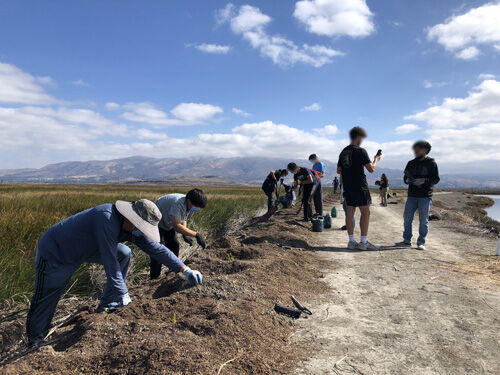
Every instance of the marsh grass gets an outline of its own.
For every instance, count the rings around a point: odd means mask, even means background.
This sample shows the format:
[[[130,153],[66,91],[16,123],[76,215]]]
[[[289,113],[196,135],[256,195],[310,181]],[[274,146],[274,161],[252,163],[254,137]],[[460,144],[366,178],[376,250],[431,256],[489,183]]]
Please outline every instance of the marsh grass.
[[[34,260],[38,238],[51,226],[63,219],[88,208],[105,203],[113,203],[118,199],[130,201],[145,198],[155,201],[161,195],[176,192],[185,193],[191,188],[187,187],[100,185],[0,185],[0,302],[8,299],[22,301],[31,296],[34,283]],[[247,187],[242,188],[214,187],[203,188],[208,196],[208,206],[194,216],[190,224],[207,235],[222,229],[234,216],[249,215],[262,206],[266,200],[259,188]],[[84,264],[74,276],[69,285],[77,281],[68,295],[93,295],[103,282],[96,282],[95,273],[103,274],[102,267],[93,268]],[[129,281],[147,267],[149,260],[142,251],[133,248],[134,252]]]

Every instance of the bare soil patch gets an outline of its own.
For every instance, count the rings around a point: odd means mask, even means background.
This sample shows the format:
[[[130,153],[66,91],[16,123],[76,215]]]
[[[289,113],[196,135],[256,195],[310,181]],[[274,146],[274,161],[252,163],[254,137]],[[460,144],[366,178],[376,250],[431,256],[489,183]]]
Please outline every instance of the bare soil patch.
[[[243,229],[217,239],[204,252],[186,262],[193,268],[200,270],[204,276],[203,286],[191,288],[179,275],[169,274],[157,281],[145,280],[141,287],[131,288],[132,304],[115,314],[96,313],[87,301],[63,301],[57,315],[62,317],[69,312],[74,314],[52,336],[56,342],[1,368],[0,374],[90,373],[95,374],[218,374],[248,374],[289,373],[290,368],[307,353],[293,349],[290,340],[296,321],[273,312],[274,302],[289,304],[289,298],[292,294],[302,301],[307,301],[312,295],[324,293],[329,289],[318,273],[320,258],[314,253],[297,250],[290,247],[308,247],[309,227],[287,223],[293,220],[296,209],[282,211],[268,221],[255,220]],[[24,317],[0,324],[1,353],[4,354],[23,347]],[[328,265],[321,259],[322,267],[334,265],[333,261]]]

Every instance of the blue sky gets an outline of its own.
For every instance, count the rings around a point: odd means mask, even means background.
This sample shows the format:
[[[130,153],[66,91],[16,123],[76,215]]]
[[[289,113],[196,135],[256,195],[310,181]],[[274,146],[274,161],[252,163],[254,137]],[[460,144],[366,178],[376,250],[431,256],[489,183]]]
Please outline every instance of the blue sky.
[[[433,142],[433,153],[444,171],[487,171],[500,162],[500,6],[497,1],[390,1],[386,0],[222,1],[0,1],[0,168],[39,167],[47,163],[69,160],[105,159],[135,155],[164,156],[268,156],[302,158],[313,152],[334,161],[346,141],[347,130],[357,124],[369,130],[368,151],[384,148],[385,167],[402,168],[413,141],[422,137]]]

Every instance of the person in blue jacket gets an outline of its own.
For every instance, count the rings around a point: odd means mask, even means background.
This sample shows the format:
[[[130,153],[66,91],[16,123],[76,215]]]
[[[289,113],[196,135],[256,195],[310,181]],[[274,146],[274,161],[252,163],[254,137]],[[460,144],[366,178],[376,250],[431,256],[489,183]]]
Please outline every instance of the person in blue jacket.
[[[159,243],[160,237],[158,227],[162,214],[154,203],[145,199],[132,202],[118,201],[114,204],[103,204],[78,213],[56,224],[43,234],[39,240],[35,261],[36,274],[35,279],[35,288],[27,318],[26,330],[30,344],[40,344],[47,336],[56,307],[67,284],[73,274],[83,262],[90,262],[102,264],[106,272],[107,282],[98,307],[99,311],[116,309],[128,305],[131,301],[125,282],[130,262],[131,249],[122,243],[128,241],[133,242],[146,253],[175,272],[182,272],[192,285],[202,284],[202,276],[200,272],[192,270],[188,267],[166,247]]]

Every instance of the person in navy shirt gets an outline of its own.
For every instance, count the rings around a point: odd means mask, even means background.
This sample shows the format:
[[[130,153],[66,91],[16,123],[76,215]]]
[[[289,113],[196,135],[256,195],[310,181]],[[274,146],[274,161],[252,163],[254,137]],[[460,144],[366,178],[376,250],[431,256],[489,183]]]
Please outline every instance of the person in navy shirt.
[[[135,202],[118,201],[114,204],[103,204],[78,213],[54,225],[41,236],[38,243],[35,262],[36,273],[35,280],[35,288],[27,318],[27,335],[31,344],[41,343],[47,336],[56,307],[62,294],[72,275],[83,262],[101,263],[106,271],[107,281],[98,310],[115,309],[128,305],[131,301],[125,282],[130,262],[131,249],[122,243],[126,241],[134,242],[139,248],[174,272],[183,272],[192,285],[201,284],[202,275],[188,267],[166,247],[158,242],[160,238],[158,224],[161,219],[161,214],[157,206],[149,200],[142,199]]]
[[[311,203],[313,198],[318,200],[318,196],[316,188],[319,181],[319,178],[315,171],[304,167],[300,167],[295,163],[292,162],[288,164],[287,168],[294,176],[294,189],[300,184],[302,187],[302,201],[304,212],[304,221],[309,221],[312,216],[312,212]]]
[[[321,162],[316,154],[311,154],[309,157],[309,161],[313,163],[312,170],[315,171],[318,177],[318,182],[315,193],[314,200],[315,210],[319,215],[323,216],[323,203],[322,190],[321,179],[325,176],[326,170],[325,163]]]

